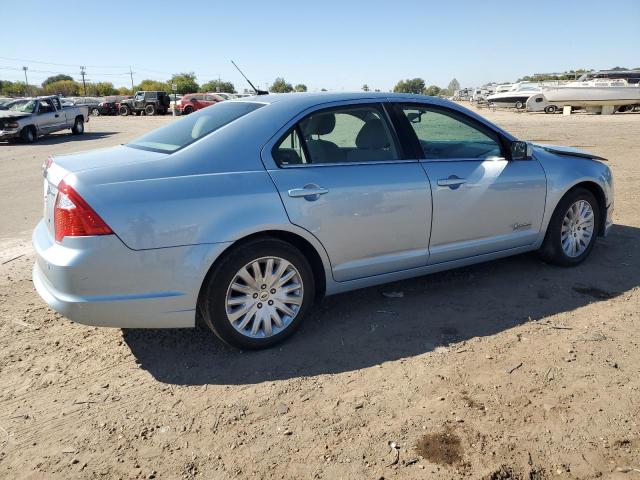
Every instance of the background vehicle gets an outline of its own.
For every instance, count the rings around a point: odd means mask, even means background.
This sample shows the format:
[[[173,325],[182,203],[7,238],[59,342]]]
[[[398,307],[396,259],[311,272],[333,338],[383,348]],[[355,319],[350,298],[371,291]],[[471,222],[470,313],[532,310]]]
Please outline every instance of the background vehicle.
[[[183,96],[181,100],[177,102],[178,109],[181,113],[186,115],[219,102],[226,100],[217,94],[211,93],[197,93],[195,94],[187,94]]]
[[[21,98],[19,99],[9,99],[0,105],[0,110],[8,110],[15,106],[27,104],[31,99],[29,98]]]
[[[23,104],[14,104],[7,110],[0,112],[0,140],[7,140],[19,138],[26,143],[32,143],[40,136],[69,128],[74,135],[84,134],[84,124],[89,121],[87,106],[62,107],[59,96],[34,97]]]
[[[126,96],[117,95],[115,96],[108,96],[101,100],[98,104],[89,109],[90,114],[94,116],[107,115],[118,115],[119,104],[122,100],[132,97]]]
[[[175,94],[175,96],[172,92],[170,95],[170,103],[169,110],[172,110],[177,109],[177,103],[182,99],[183,95],[179,94]]]
[[[168,93],[161,91],[138,91],[132,98],[124,99],[119,102],[119,114],[123,116],[129,115],[132,113],[136,115],[143,113],[146,115],[165,114],[170,104],[170,99]]]
[[[194,327],[197,313],[223,341],[246,349],[271,346],[294,332],[317,297],[398,280],[536,250],[546,261],[564,266],[577,265],[589,256],[598,235],[605,235],[612,223],[613,183],[610,169],[593,154],[565,147],[536,146],[523,142],[467,109],[444,100],[416,95],[362,92],[355,94],[264,95],[253,101],[227,101],[185,117],[128,143],[114,148],[53,158],[46,174],[45,216],[32,235],[37,258],[33,276],[34,286],[51,307],[73,320],[93,325],[121,327]]]

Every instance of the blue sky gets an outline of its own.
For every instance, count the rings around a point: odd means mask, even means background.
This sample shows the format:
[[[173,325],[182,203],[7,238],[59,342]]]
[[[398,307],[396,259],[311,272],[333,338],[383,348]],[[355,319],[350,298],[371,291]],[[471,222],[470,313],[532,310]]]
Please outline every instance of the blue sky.
[[[79,65],[87,65],[88,79],[129,86],[128,65],[133,67],[135,83],[147,77],[165,81],[173,72],[194,71],[201,83],[219,76],[241,89],[247,85],[228,61],[233,58],[252,81],[262,87],[280,75],[291,83],[306,83],[310,89],[357,90],[366,82],[371,88],[390,89],[399,79],[421,77],[429,84],[444,86],[455,76],[463,86],[474,86],[490,81],[511,81],[527,74],[582,68],[640,67],[640,0],[592,1],[535,0],[522,4],[516,1],[413,1],[343,1],[217,2],[193,0],[184,4],[140,1],[59,2],[23,0],[19,2],[0,0],[0,79],[24,80],[23,72],[12,69],[28,66],[30,83],[39,83],[53,72],[69,73],[78,78]],[[34,63],[38,61],[60,64]]]

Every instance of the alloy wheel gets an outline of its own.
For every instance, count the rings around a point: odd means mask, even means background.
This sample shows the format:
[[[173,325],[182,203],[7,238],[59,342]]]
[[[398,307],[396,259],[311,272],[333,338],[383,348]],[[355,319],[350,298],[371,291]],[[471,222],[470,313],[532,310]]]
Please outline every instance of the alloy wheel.
[[[236,331],[249,338],[266,338],[276,335],[284,330],[293,322],[301,308],[304,294],[302,278],[300,273],[292,263],[280,257],[262,257],[247,264],[238,271],[233,278],[227,290],[225,304],[227,318]]]
[[[561,243],[564,253],[569,257],[573,258],[578,257],[586,251],[590,243],[594,233],[595,221],[594,211],[590,203],[585,200],[579,200],[570,206],[565,215],[562,223],[561,232]]]

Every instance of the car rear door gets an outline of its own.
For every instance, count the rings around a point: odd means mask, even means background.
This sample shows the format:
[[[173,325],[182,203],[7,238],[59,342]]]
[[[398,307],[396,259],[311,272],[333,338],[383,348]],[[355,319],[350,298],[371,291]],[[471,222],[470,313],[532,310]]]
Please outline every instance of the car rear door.
[[[532,245],[538,240],[544,211],[546,196],[546,176],[541,166],[535,159],[523,160],[509,160],[507,140],[488,126],[461,112],[447,107],[408,103],[396,105],[398,117],[415,137],[416,145],[422,157],[420,162],[429,178],[432,190],[433,208],[429,265]]]
[[[290,221],[312,233],[323,245],[330,259],[335,280],[344,281],[424,266],[428,259],[428,243],[431,220],[431,197],[428,179],[419,162],[408,158],[398,141],[382,103],[351,103],[314,111],[293,121],[263,149],[263,160],[279,192]]]

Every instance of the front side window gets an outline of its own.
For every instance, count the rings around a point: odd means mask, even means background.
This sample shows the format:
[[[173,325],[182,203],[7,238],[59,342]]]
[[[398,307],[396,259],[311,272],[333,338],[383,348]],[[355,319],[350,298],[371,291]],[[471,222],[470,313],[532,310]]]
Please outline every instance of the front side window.
[[[307,157],[298,163],[324,164],[331,163],[349,163],[396,160],[400,157],[382,107],[375,105],[354,105],[315,112],[301,120],[296,127],[295,131],[299,141],[303,142]],[[274,151],[274,158],[278,161],[282,154],[278,150],[280,145],[287,145],[286,136],[276,147]],[[279,162],[283,165],[291,163]]]
[[[421,107],[411,106],[401,106],[402,110],[416,135],[426,158],[431,159],[481,159],[501,156],[501,149],[498,140],[481,131],[475,127],[451,115]]]
[[[245,102],[223,102],[211,108],[202,109],[195,113],[184,117],[164,127],[160,128],[140,137],[127,145],[131,147],[166,153],[171,153],[186,146],[243,116],[263,106],[261,103]]]

